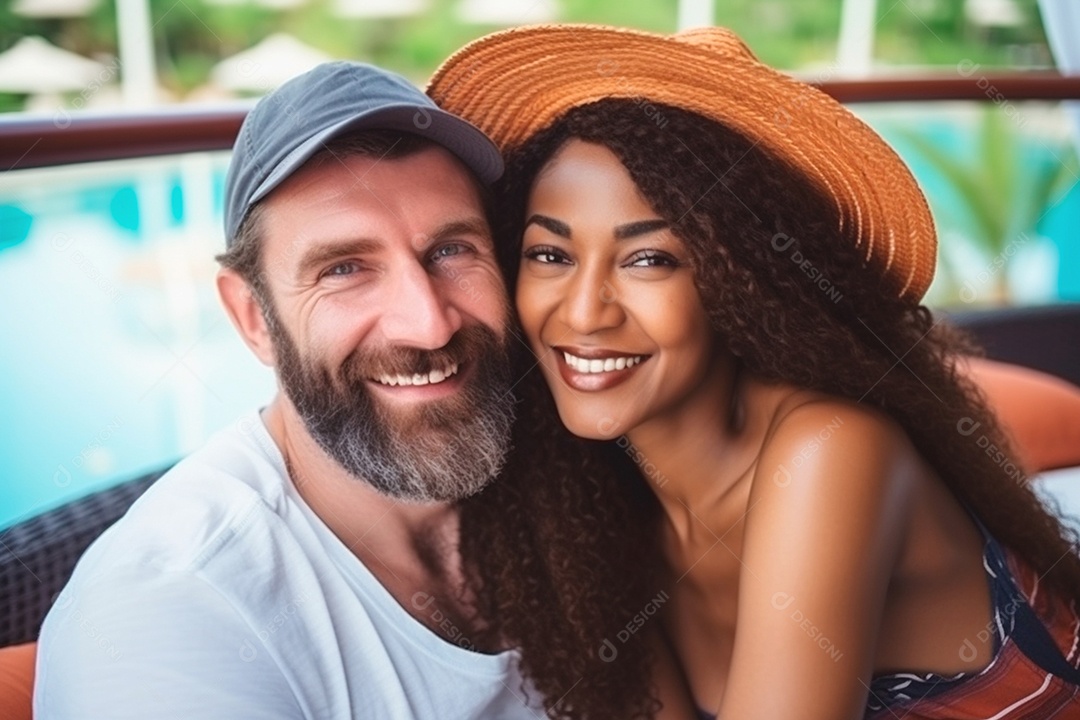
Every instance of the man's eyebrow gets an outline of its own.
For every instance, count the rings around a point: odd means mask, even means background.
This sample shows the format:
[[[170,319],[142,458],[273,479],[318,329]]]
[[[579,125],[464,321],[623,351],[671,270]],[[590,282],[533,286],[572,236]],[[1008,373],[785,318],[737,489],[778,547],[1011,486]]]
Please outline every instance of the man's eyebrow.
[[[638,221],[618,226],[615,230],[614,235],[617,240],[625,239],[649,233],[668,228],[669,224],[666,220],[660,219]]]
[[[299,260],[297,272],[300,277],[305,276],[326,263],[348,255],[369,253],[381,247],[381,243],[373,239],[367,238],[357,238],[348,240],[321,242],[311,247],[304,252]]]
[[[571,239],[571,231],[568,225],[560,221],[541,214],[534,214],[525,222],[525,229],[532,224],[537,224],[552,233],[567,239]]]
[[[428,238],[433,242],[457,235],[474,235],[486,238],[491,238],[491,232],[488,224],[482,217],[471,217],[463,219],[453,220],[442,224],[432,232],[428,234]]]

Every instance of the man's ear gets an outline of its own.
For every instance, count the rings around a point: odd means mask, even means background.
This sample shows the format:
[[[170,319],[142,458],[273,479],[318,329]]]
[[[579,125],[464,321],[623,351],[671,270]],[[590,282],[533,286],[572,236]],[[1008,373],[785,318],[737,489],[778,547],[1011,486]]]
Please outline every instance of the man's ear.
[[[244,278],[232,269],[222,267],[217,274],[216,283],[221,301],[230,319],[246,344],[263,364],[273,368],[276,364],[272,342],[262,310],[250,286]]]

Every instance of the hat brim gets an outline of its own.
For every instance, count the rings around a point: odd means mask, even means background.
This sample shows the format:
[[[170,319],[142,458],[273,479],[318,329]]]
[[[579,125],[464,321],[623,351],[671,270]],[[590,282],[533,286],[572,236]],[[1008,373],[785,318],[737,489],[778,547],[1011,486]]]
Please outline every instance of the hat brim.
[[[918,301],[931,283],[936,261],[936,230],[925,198],[906,165],[880,136],[831,97],[813,87],[758,62],[738,37],[724,28],[708,28],[670,36],[625,29],[587,25],[545,25],[516,28],[482,37],[453,54],[435,73],[426,91],[439,106],[472,122],[496,142],[504,153],[513,150],[573,108],[608,98],[638,98],[695,112],[740,132],[796,168],[836,203],[844,233],[852,236],[867,258],[895,279],[900,297]],[[643,115],[643,122],[663,123],[661,111],[655,116]]]

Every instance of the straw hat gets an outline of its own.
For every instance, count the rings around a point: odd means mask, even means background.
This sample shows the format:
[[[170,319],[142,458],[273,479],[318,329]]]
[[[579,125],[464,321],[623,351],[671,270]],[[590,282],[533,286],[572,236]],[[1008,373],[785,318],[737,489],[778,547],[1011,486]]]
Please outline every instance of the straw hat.
[[[439,106],[472,122],[489,135],[504,152],[513,150],[572,108],[607,98],[643,98],[643,122],[654,122],[662,129],[662,111],[649,104],[660,103],[699,113],[744,134],[800,170],[836,202],[842,227],[851,227],[858,246],[900,284],[900,296],[914,302],[923,296],[933,276],[936,257],[936,233],[928,205],[912,174],[894,151],[870,128],[825,93],[760,63],[734,33],[722,28],[699,29],[668,36],[633,30],[587,25],[546,25],[515,28],[479,38],[452,55],[435,73],[426,90]]]

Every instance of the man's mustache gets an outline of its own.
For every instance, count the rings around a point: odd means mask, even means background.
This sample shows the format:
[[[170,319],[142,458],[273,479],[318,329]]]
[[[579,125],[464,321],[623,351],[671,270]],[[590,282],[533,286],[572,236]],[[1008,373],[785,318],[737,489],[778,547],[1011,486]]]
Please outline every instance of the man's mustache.
[[[426,374],[436,370],[443,370],[454,365],[460,366],[477,359],[490,352],[491,348],[499,346],[500,341],[492,329],[482,324],[465,326],[454,334],[445,346],[432,350],[398,346],[375,350],[369,349],[353,351],[342,364],[344,378],[348,383],[383,376]]]

